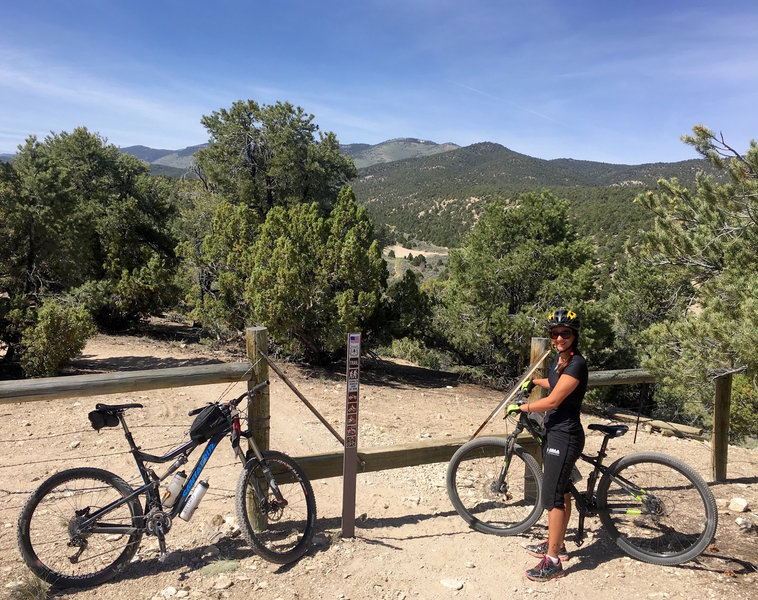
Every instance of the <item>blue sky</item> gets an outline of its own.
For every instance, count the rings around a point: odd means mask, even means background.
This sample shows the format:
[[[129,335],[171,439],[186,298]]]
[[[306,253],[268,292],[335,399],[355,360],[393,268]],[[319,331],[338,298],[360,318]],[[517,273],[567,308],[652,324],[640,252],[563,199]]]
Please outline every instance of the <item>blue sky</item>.
[[[157,148],[178,149],[208,140],[199,118],[247,97],[265,105],[287,100],[313,114],[321,130],[335,132],[341,143],[376,143],[396,137],[412,137],[462,145],[489,140],[538,158],[571,158],[633,164],[691,158],[696,154],[678,139],[699,122],[724,135],[731,145],[743,152],[758,133],[758,4],[755,0],[705,1],[458,0],[240,1],[30,1],[0,1],[0,152],[11,152],[31,134],[42,136],[84,125],[119,146],[141,144]]]

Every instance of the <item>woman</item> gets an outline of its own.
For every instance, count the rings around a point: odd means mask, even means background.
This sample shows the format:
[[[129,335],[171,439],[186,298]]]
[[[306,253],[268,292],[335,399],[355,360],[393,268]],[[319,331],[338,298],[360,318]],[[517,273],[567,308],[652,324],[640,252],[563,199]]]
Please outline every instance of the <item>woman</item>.
[[[526,571],[526,576],[532,581],[546,581],[564,575],[561,559],[568,559],[565,548],[564,539],[571,511],[571,498],[568,487],[572,470],[584,446],[585,437],[580,418],[580,408],[586,391],[588,376],[586,361],[577,349],[581,321],[575,312],[563,308],[554,311],[548,316],[547,327],[552,343],[558,353],[548,372],[548,377],[527,382],[521,388],[529,393],[535,385],[550,390],[547,396],[534,402],[509,406],[506,412],[546,412],[545,422],[546,434],[543,447],[543,472],[542,505],[548,512],[548,539],[542,543],[526,546],[527,551],[534,556],[543,557],[536,567]]]

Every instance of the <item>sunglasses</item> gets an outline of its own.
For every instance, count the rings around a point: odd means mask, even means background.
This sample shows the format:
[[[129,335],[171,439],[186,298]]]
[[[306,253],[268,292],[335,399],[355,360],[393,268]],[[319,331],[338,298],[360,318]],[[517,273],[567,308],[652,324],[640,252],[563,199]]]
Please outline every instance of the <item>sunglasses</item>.
[[[570,339],[574,335],[573,331],[569,329],[563,330],[551,330],[549,335],[551,339],[556,339],[560,337],[564,339]]]

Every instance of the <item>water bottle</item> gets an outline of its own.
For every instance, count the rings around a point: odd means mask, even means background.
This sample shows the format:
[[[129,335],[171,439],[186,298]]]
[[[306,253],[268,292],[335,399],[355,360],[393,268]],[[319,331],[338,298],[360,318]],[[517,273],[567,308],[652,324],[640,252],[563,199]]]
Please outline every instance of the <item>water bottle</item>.
[[[190,495],[184,507],[179,516],[185,521],[189,521],[198,505],[201,500],[207,491],[209,487],[207,480],[200,480],[197,485]]]
[[[168,508],[174,504],[187,478],[185,471],[181,471],[176,473],[167,488],[162,499],[163,507]]]

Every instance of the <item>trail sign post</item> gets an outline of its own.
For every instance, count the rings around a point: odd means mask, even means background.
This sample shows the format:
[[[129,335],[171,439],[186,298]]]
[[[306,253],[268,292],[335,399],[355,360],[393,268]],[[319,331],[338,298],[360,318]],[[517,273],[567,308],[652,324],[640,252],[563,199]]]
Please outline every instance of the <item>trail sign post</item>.
[[[342,538],[354,538],[355,521],[356,478],[358,457],[357,452],[360,358],[361,333],[349,333],[347,343],[347,358],[346,377],[347,385],[343,469],[343,500],[342,523]]]

